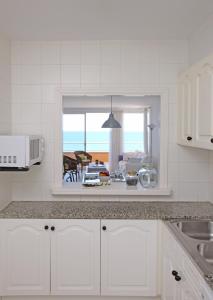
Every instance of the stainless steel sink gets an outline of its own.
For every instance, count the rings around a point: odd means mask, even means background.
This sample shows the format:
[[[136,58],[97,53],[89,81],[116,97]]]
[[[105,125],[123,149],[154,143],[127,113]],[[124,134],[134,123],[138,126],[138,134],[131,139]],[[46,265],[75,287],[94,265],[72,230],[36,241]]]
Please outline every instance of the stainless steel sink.
[[[200,254],[208,263],[213,265],[213,242],[209,242],[211,243],[201,243],[197,245],[197,249]]]
[[[213,288],[213,220],[199,220],[195,221],[187,220],[182,220],[180,221],[175,220],[167,222],[168,226],[189,254],[194,260],[199,268],[202,275],[211,285]]]
[[[176,223],[178,228],[186,235],[194,239],[210,241],[213,241],[213,221],[182,221]]]

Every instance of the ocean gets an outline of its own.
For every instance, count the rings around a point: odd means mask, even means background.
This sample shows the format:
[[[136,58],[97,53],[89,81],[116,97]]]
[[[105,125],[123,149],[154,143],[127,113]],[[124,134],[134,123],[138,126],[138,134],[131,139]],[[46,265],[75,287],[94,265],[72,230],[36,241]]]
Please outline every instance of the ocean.
[[[110,152],[109,140],[110,142],[110,133],[106,132],[102,132],[98,131],[99,132],[87,132],[86,139],[87,148],[86,151],[89,152]],[[77,132],[63,132],[63,150],[66,152],[71,152],[80,150],[84,150],[84,133],[76,131]],[[123,147],[125,152],[144,151],[144,134],[141,132],[124,132],[124,143]]]

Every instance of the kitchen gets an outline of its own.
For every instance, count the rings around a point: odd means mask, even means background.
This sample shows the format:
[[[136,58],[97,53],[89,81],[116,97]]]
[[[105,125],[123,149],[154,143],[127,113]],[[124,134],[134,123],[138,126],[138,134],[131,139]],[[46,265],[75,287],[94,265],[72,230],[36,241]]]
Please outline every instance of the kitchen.
[[[0,68],[1,134],[28,135],[41,135],[45,142],[45,156],[40,166],[33,166],[28,172],[0,172],[0,203],[2,210],[10,203],[12,204],[0,213],[2,241],[6,238],[6,233],[18,236],[10,243],[10,251],[1,247],[1,270],[4,266],[4,272],[1,276],[0,291],[3,299],[42,299],[54,294],[56,298],[101,299],[105,297],[134,299],[176,299],[209,299],[213,298],[211,287],[201,275],[198,267],[180,242],[177,247],[168,248],[177,241],[176,230],[168,229],[162,220],[189,218],[213,219],[212,205],[213,155],[211,141],[211,103],[203,100],[203,109],[199,101],[192,109],[191,119],[187,117],[190,110],[190,100],[185,105],[179,105],[183,99],[178,96],[177,87],[181,82],[188,83],[198,70],[204,86],[211,79],[211,56],[213,49],[212,27],[213,23],[213,4],[209,1],[152,1],[43,1],[23,1],[1,1],[0,20]],[[141,190],[129,189],[112,189],[93,188],[70,190],[62,186],[61,114],[63,96],[124,95],[128,96],[159,95],[165,105],[161,112],[161,160],[159,172],[160,186],[156,189]],[[81,267],[82,282],[68,272],[62,272],[66,265],[66,260],[58,262],[56,253],[60,243],[53,237],[58,232],[82,242],[80,249],[84,249],[90,226],[94,232],[93,247],[90,261],[83,253],[79,260],[86,259]],[[179,296],[181,289],[177,288],[177,295],[166,296],[163,291],[161,259],[163,251],[177,258],[174,270],[184,273],[184,269],[179,271],[180,265],[188,266],[190,281],[199,296]],[[197,136],[194,132],[198,106],[207,121],[201,129],[209,131],[199,139],[199,145],[195,143]],[[128,256],[126,238],[132,235],[130,254],[140,259],[126,263],[131,273],[126,272],[123,262]],[[83,266],[89,265],[94,261],[93,269],[94,289],[85,284],[89,277]],[[59,235],[59,241],[64,245],[60,257],[68,258],[67,247],[72,248],[69,238],[64,240]],[[107,262],[106,244],[111,240],[115,244],[111,263]],[[145,276],[139,265],[145,265],[158,277]],[[119,277],[116,270],[106,268],[116,266],[114,258],[121,259]],[[55,254],[51,259],[55,269],[50,280],[50,252]],[[37,270],[39,253],[34,250],[42,243],[40,254],[41,268]],[[108,271],[112,276],[111,287],[107,286],[106,275]],[[30,239],[32,255],[23,250],[29,246],[26,236]],[[8,252],[14,264],[4,265]],[[168,279],[167,288],[179,282]],[[167,249],[163,250],[163,239],[169,240]],[[145,239],[150,255],[146,261]],[[68,289],[71,277],[75,283],[75,287]],[[119,231],[120,225],[125,227],[123,238]],[[12,247],[21,255],[17,258],[11,251]],[[118,245],[113,238],[113,229],[118,237]],[[137,251],[138,247],[144,250],[142,258]],[[178,258],[178,252],[182,257],[186,256],[183,263]],[[177,127],[185,123],[184,128],[177,132]],[[33,267],[30,263],[33,256],[36,262]],[[40,284],[35,285],[32,280],[39,280]],[[77,284],[85,286],[79,291]],[[206,99],[213,98],[206,92]],[[148,231],[153,238],[146,237]],[[73,249],[72,256],[79,250]],[[127,287],[124,292],[119,286]],[[189,142],[186,137],[193,137]],[[70,261],[67,265],[74,267]],[[71,228],[66,230],[67,223]]]

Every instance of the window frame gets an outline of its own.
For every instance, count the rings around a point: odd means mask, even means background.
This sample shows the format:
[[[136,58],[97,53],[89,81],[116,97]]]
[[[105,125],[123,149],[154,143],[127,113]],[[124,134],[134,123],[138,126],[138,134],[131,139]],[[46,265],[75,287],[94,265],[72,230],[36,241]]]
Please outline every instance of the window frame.
[[[84,194],[87,192],[75,192],[74,188],[70,188],[69,190],[63,186],[62,176],[63,170],[62,156],[63,148],[63,129],[62,125],[63,109],[63,97],[68,96],[101,96],[112,95],[133,96],[142,97],[146,95],[149,96],[160,96],[160,118],[161,122],[160,127],[160,149],[159,184],[158,190],[152,192],[144,193],[144,195],[170,195],[170,189],[168,185],[168,127],[168,123],[169,119],[168,114],[168,100],[169,90],[162,88],[156,88],[148,89],[150,88],[118,89],[107,89],[93,88],[85,90],[83,89],[61,88],[56,90],[57,96],[55,121],[55,126],[54,130],[56,131],[57,137],[55,140],[54,154],[54,180],[52,190],[52,194],[57,195],[69,194],[72,195],[80,194]],[[143,192],[139,192],[138,195],[143,195]],[[125,195],[126,191],[121,193],[121,195]],[[133,195],[137,195],[137,192],[131,194]],[[112,195],[111,192],[107,194]]]

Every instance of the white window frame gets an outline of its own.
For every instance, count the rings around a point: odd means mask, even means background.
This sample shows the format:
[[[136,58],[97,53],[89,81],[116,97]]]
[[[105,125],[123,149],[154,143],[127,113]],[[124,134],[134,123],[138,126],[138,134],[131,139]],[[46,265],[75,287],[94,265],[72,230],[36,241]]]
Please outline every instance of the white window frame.
[[[57,90],[57,97],[55,123],[55,129],[57,138],[55,143],[54,152],[54,181],[52,191],[53,194],[82,194],[81,193],[75,193],[73,188],[68,189],[63,186],[62,173],[63,175],[63,163],[62,159],[63,147],[63,129],[62,125],[63,109],[63,97],[68,96],[101,96],[112,95],[135,96],[139,97],[148,96],[160,96],[160,110],[161,108],[160,117],[160,151],[159,184],[158,191],[149,192],[148,195],[170,195],[170,189],[168,185],[168,119],[168,96],[169,92],[168,89],[152,88],[153,89],[145,88],[123,89],[102,89],[96,88],[92,89],[80,89],[62,88]],[[142,191],[138,196],[139,195],[143,195]],[[145,191],[144,195],[148,194]],[[135,193],[137,196],[137,192]]]

